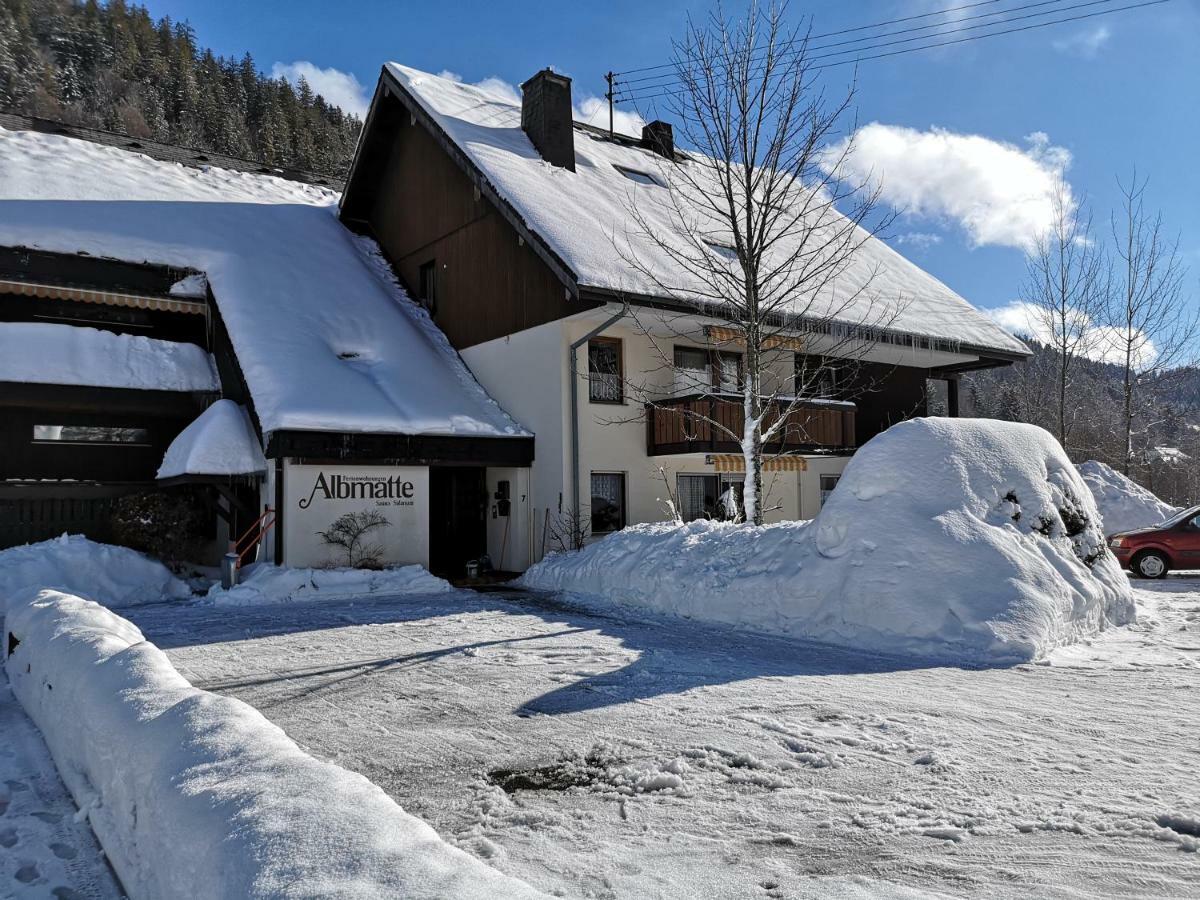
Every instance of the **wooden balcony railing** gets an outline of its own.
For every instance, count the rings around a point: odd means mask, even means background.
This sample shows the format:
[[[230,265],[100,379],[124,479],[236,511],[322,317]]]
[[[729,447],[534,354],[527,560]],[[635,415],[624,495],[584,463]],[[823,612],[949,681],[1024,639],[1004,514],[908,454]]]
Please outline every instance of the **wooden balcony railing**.
[[[724,429],[737,435],[742,433],[745,422],[741,397],[735,396],[695,395],[668,399],[646,405],[647,433],[647,451],[650,456],[686,453],[740,453],[740,446]],[[806,401],[776,400],[774,416],[768,415],[765,427],[769,426],[791,407],[781,433],[765,447],[765,452],[776,453],[790,451],[849,449],[855,447],[855,405],[847,402]]]

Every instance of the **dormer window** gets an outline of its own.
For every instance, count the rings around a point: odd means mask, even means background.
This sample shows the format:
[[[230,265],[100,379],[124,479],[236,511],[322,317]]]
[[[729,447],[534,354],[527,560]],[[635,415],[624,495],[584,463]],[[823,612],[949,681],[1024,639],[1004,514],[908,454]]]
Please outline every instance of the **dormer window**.
[[[639,184],[655,186],[662,186],[661,182],[651,174],[646,172],[614,164],[615,169],[627,178]]]

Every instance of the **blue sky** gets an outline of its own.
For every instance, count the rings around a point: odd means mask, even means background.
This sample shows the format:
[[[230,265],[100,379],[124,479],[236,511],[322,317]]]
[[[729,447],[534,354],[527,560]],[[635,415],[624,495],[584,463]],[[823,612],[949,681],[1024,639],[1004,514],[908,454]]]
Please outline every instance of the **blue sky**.
[[[864,163],[883,171],[889,198],[909,211],[889,231],[897,248],[979,306],[1002,307],[1017,298],[1024,267],[1021,245],[1040,214],[1034,201],[1049,171],[1069,160],[1065,173],[1074,195],[1088,199],[1101,226],[1118,198],[1115,179],[1133,171],[1150,178],[1149,198],[1181,238],[1193,297],[1200,293],[1200,110],[1200,0],[1172,0],[1162,5],[863,64],[858,73],[857,117],[860,125],[878,124],[862,134]],[[224,55],[251,51],[263,71],[300,62],[327,71],[311,79],[328,94],[353,96],[355,79],[369,95],[383,61],[394,60],[434,72],[451,70],[471,82],[493,77],[515,84],[546,64],[573,76],[576,100],[604,92],[603,73],[664,62],[687,17],[707,12],[708,2],[607,0],[603,3],[432,2],[246,2],[242,0],[147,0],[151,13],[190,21],[201,43]],[[971,0],[793,0],[791,14],[812,17],[813,31],[821,33],[962,5]],[[833,93],[844,90],[852,70],[847,67],[824,70],[823,78]],[[1016,7],[1032,0],[1002,0],[997,8]],[[1113,7],[1139,0],[1112,0]]]

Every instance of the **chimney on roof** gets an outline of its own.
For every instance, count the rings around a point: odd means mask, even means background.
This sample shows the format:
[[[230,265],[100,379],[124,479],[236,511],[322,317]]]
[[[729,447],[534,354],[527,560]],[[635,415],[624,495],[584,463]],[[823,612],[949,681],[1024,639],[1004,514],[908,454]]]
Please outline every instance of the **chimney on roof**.
[[[660,120],[655,120],[643,126],[641,141],[642,146],[668,159],[674,159],[674,152],[673,129],[671,124]]]
[[[522,102],[521,125],[542,158],[553,165],[575,171],[575,163],[571,90],[571,79],[545,68],[522,84]]]

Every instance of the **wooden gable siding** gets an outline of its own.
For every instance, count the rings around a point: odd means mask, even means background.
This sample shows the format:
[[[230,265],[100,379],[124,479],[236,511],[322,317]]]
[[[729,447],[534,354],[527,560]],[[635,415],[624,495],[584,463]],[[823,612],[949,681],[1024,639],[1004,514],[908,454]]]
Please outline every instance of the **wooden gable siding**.
[[[421,124],[414,124],[406,117],[396,117],[393,137],[379,167],[367,219],[370,230],[414,297],[419,289],[420,266],[436,260],[437,278],[435,320],[455,348],[462,349],[572,315],[597,304],[568,299],[565,285],[533,251],[486,197],[477,194],[474,184]]]
[[[845,394],[857,405],[856,438],[859,446],[896,423],[912,418],[927,415],[926,379],[930,376],[927,369],[883,364],[861,363]]]

